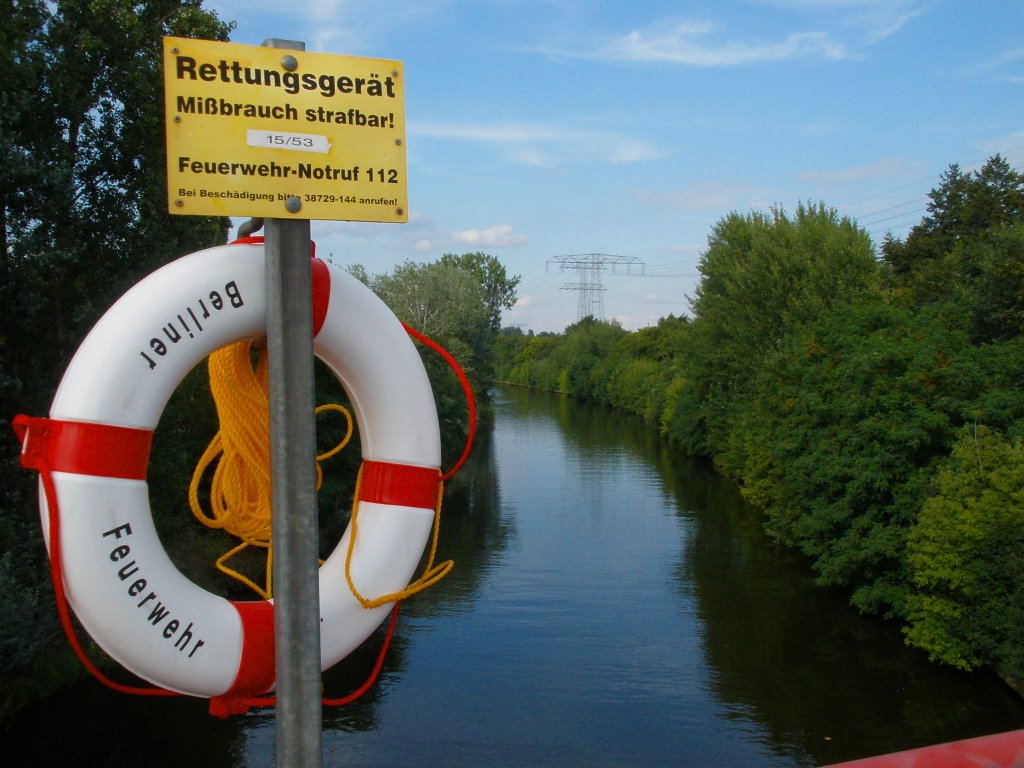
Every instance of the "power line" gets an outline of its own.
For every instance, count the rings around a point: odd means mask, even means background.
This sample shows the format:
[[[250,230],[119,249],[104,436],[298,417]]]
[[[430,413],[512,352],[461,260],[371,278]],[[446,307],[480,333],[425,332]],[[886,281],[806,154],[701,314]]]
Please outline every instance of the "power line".
[[[927,206],[919,205],[930,199],[931,193],[923,195],[875,210],[856,217],[858,224],[867,229],[869,236],[874,237],[883,232],[891,232],[895,227],[889,226],[878,227],[878,225],[908,217],[921,215],[927,213]],[[922,177],[901,185],[855,199],[839,206],[842,209],[848,209],[859,203],[875,200],[882,201],[886,195],[929,182],[929,177]],[[1015,165],[1013,157],[1019,150],[1024,149],[1024,143],[994,151],[993,154],[999,154],[1011,164]],[[970,173],[979,170],[993,155],[964,164],[957,163],[963,172]],[[872,217],[912,205],[919,207],[901,213],[874,219]]]
[[[870,222],[862,223],[862,226],[874,226],[883,222],[901,218],[912,215],[920,214],[926,212],[928,208],[918,208],[916,209],[880,219]]]
[[[692,272],[690,273],[676,273],[654,274],[648,274],[642,275],[639,277],[650,278],[686,279],[700,278],[702,273],[696,272]]]
[[[633,274],[634,267],[638,265],[641,275],[644,270],[644,262],[635,257],[593,253],[550,257],[546,263],[558,262],[561,273],[572,269],[580,275],[577,283],[567,283],[562,286],[563,290],[579,291],[577,322],[589,316],[601,321],[605,320],[603,298],[604,288],[602,282],[602,273],[610,264],[612,273],[616,272],[618,266],[624,265],[627,274]]]
[[[869,212],[858,216],[858,222],[863,222],[864,219],[904,207],[920,203],[929,198],[926,196],[920,196],[920,197],[894,205],[874,211]],[[907,213],[914,213],[924,210],[923,208],[919,208],[913,211]],[[908,215],[905,213],[902,215]]]

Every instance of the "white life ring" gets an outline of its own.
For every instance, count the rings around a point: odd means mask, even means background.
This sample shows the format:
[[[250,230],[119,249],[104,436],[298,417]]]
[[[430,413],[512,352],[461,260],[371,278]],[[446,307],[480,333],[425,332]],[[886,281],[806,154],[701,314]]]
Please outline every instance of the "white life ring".
[[[185,375],[211,352],[227,344],[266,335],[265,261],[263,245],[229,244],[185,256],[161,268],[133,287],[105,313],[78,349],[57,390],[48,419],[28,420],[22,459],[41,451],[51,471],[60,505],[61,561],[67,599],[86,631],[112,657],[136,675],[169,690],[200,697],[259,695],[273,689],[273,637],[270,602],[233,602],[205,591],[181,573],[168,557],[154,528],[145,478],[151,437],[169,398]],[[352,276],[325,262],[314,260],[315,354],[335,373],[351,399],[360,432],[363,458],[358,539],[350,564],[351,579],[363,595],[388,595],[405,588],[414,573],[432,529],[440,472],[440,436],[434,399],[423,364],[405,329],[379,298]],[[360,645],[385,618],[391,605],[366,610],[351,592],[344,573],[351,526],[319,572],[322,669],[328,669]],[[39,488],[44,538],[50,548],[47,499]]]

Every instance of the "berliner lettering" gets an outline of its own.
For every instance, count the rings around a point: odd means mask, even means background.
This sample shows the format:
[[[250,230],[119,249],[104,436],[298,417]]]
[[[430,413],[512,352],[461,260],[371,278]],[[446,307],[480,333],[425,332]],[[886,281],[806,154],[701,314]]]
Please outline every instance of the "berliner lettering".
[[[163,605],[154,591],[150,591],[136,606],[141,609],[149,603],[148,614],[144,610],[145,620],[159,630],[159,635],[168,640],[173,640],[173,647],[183,653],[188,650],[186,657],[191,659],[206,642],[202,639],[195,637],[193,630],[194,622],[189,622],[186,628],[180,631],[181,621],[177,618],[170,618],[171,612],[167,606]],[[118,544],[111,551],[109,557],[111,561],[116,563],[130,557],[131,547],[127,544]],[[102,533],[102,537],[112,536],[116,539],[132,535],[131,525],[126,523]],[[118,578],[123,582],[140,570],[134,559],[121,567],[117,572]],[[146,579],[140,578],[132,582],[127,591],[130,597],[137,597],[146,589]]]
[[[235,280],[225,284],[223,291],[211,290],[207,297],[197,299],[162,326],[158,334],[154,334],[148,343],[149,351],[143,350],[139,353],[151,370],[157,367],[159,358],[167,355],[173,346],[188,339],[195,339],[197,335],[204,331],[204,322],[214,317],[214,313],[219,312],[227,306],[236,309],[244,306],[244,300]],[[191,324],[186,318],[191,318]]]

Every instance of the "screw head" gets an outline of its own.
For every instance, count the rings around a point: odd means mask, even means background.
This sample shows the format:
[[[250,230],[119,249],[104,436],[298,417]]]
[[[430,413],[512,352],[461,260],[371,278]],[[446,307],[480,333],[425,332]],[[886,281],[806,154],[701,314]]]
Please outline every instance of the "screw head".
[[[295,196],[289,196],[285,203],[286,210],[292,213],[296,213],[300,211],[302,206],[301,200]]]
[[[292,55],[288,54],[283,56],[281,60],[281,65],[285,70],[290,72],[295,71],[298,67],[298,60]]]

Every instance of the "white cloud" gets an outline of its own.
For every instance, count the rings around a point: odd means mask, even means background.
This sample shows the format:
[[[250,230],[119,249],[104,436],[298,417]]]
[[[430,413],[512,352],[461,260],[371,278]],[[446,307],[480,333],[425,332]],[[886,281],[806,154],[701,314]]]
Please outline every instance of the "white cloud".
[[[913,19],[928,12],[935,0],[747,0],[770,9],[734,18],[727,27],[709,17],[698,19],[663,18],[643,28],[635,28],[596,45],[546,50],[549,55],[614,62],[666,64],[705,68],[725,68],[801,59],[824,60],[854,60],[862,58],[863,49],[899,32]]]
[[[524,244],[527,239],[525,235],[515,232],[511,224],[498,224],[486,229],[471,229],[453,233],[451,238],[456,242],[466,246],[491,248],[498,247],[511,247]]]
[[[1024,73],[1022,73],[1022,65],[1024,65],[1024,47],[1019,47],[1004,52],[980,63],[968,70],[968,74],[977,76],[978,75],[1013,83],[1019,83],[1024,82]]]
[[[417,121],[409,125],[409,134],[419,137],[467,141],[502,147],[513,162],[534,167],[551,167],[580,162],[597,161],[615,165],[648,161],[663,157],[664,153],[646,141],[609,130],[583,130],[555,125],[531,123],[506,123],[484,124]]]
[[[593,152],[604,155],[612,164],[622,164],[654,160],[664,156],[659,152],[647,143],[639,140],[621,139],[610,136],[604,136],[596,143],[602,146],[594,146]]]
[[[749,207],[755,202],[772,197],[772,193],[749,185],[724,183],[712,181],[699,181],[684,187],[668,190],[634,189],[629,193],[643,202],[664,207],[676,211],[724,212],[730,210]]]
[[[304,41],[307,51],[377,56],[381,54],[381,45],[395,33],[405,29],[423,27],[450,12],[451,0],[390,0],[385,6],[376,0],[309,0],[295,7],[277,0],[206,0],[203,7],[215,11],[222,20],[239,20],[239,26],[232,38],[236,41],[259,45],[263,38],[252,39],[253,31],[266,37],[282,37]],[[285,30],[278,34],[265,34],[266,30]]]
[[[1005,135],[987,138],[977,141],[976,145],[985,155],[985,161],[994,154],[1002,154],[1010,164],[1018,168],[1024,165],[1024,130],[1019,130]],[[978,163],[978,167],[982,166],[984,161]]]
[[[313,220],[311,228],[313,240],[326,240],[338,237],[343,237],[361,240],[366,240],[380,237],[383,229],[377,224],[362,222],[335,220]]]
[[[915,177],[925,172],[928,168],[923,163],[899,158],[881,159],[873,163],[830,170],[809,170],[798,175],[799,180],[825,186],[831,186],[863,181],[873,181],[890,178],[898,178]]]
[[[389,268],[386,262],[400,259],[395,253],[404,254],[403,258],[432,260],[455,247],[465,247],[475,249],[508,248],[525,244],[528,238],[506,223],[478,229],[468,229],[450,233],[439,230],[432,218],[413,212],[408,223],[399,228],[356,222],[314,222],[314,239],[317,243],[318,254],[340,263],[360,262],[365,264],[371,272]]]
[[[532,296],[528,294],[517,296],[515,307],[520,309],[525,308],[529,306],[535,302]]]
[[[518,124],[484,125],[470,124],[457,124],[417,121],[410,124],[409,130],[419,136],[450,139],[462,139],[479,142],[510,144],[553,141],[561,137],[561,132],[549,126]]]
[[[861,44],[871,45],[897,33],[911,20],[928,12],[932,4],[931,0],[762,0],[765,4],[800,11],[810,14],[816,13],[829,24],[859,33]]]
[[[796,130],[803,136],[813,139],[820,139],[845,134],[848,130],[848,125],[844,122],[832,119],[823,119],[805,123],[796,127]]]
[[[830,13],[852,8],[857,9],[872,8],[902,8],[908,5],[908,0],[761,0],[762,4],[788,8],[794,8],[804,10],[816,10]]]
[[[597,53],[598,57],[612,60],[638,62],[670,63],[704,67],[724,67],[808,57],[835,59],[847,58],[849,54],[843,45],[824,32],[794,32],[777,41],[765,41],[722,39],[716,26],[708,23],[683,22],[667,27],[663,26],[633,31],[615,40]]]
[[[1024,60],[1024,47],[1019,47],[1004,52],[985,61],[978,65],[975,69],[980,70],[990,69],[1004,66],[1004,65],[1016,63]]]

